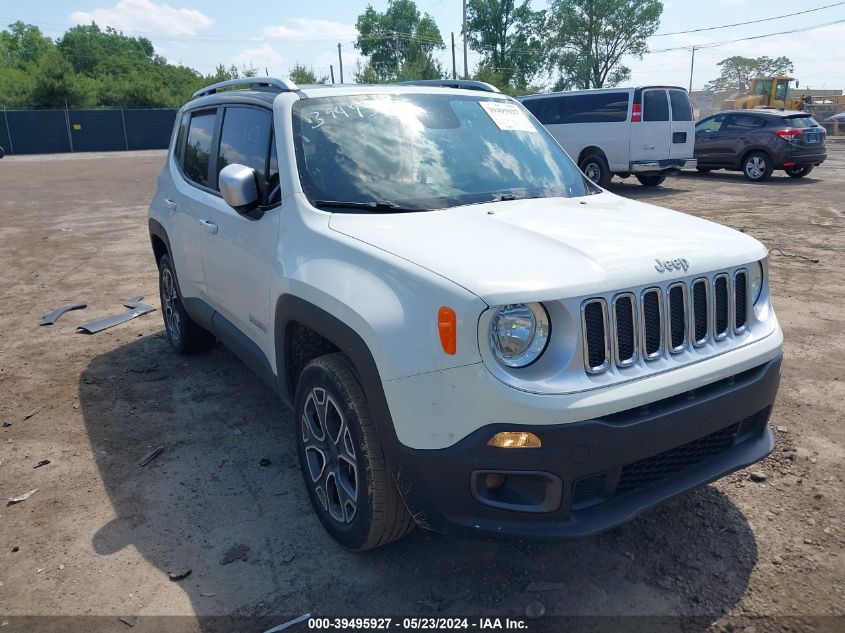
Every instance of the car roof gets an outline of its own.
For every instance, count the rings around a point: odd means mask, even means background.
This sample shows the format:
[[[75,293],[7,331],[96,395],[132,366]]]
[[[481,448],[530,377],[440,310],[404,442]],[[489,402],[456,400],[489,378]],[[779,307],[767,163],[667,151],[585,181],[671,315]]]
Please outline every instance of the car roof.
[[[681,90],[687,93],[687,89],[680,86],[668,85],[641,85],[637,86],[587,89],[577,90],[559,91],[544,93],[539,93],[517,96],[518,100],[536,99],[563,96],[569,96],[607,92],[641,91],[649,89],[664,89]]]
[[[806,112],[798,110],[781,110],[775,109],[761,108],[759,109],[739,109],[725,110],[714,114],[713,116],[721,114],[745,114],[774,116],[783,118],[787,117],[804,116],[813,116]]]

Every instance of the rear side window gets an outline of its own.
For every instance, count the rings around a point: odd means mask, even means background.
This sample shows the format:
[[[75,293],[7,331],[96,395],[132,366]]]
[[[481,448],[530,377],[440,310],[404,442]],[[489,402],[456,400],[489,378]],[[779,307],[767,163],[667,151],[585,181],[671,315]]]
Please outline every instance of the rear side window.
[[[692,108],[687,93],[679,90],[669,90],[672,118],[673,121],[692,121]]]
[[[578,95],[551,97],[526,101],[523,105],[545,125],[552,124],[595,123],[623,122],[627,120],[629,92],[598,92]]]
[[[765,126],[766,122],[762,117],[744,114],[735,114],[730,117],[725,128],[724,129],[728,131],[743,131],[759,129]]]
[[[222,127],[217,168],[218,172],[228,165],[239,164],[255,169],[260,196],[263,204],[267,199],[268,195],[271,132],[272,128],[272,115],[268,110],[244,107],[228,107],[225,112]]]
[[[811,116],[794,116],[792,117],[784,117],[783,122],[784,124],[794,128],[809,128],[818,126],[818,124]]]
[[[643,93],[643,121],[669,121],[669,106],[665,90],[648,90]]]
[[[212,142],[216,119],[216,111],[194,113],[191,117],[185,150],[183,169],[186,177],[198,184],[208,187],[209,181],[209,167]]]

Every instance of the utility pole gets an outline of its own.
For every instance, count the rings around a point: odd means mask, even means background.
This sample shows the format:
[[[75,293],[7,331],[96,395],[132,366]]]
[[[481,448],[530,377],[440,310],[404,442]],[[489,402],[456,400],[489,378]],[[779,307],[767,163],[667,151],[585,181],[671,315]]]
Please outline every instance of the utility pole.
[[[331,81],[333,85],[335,82],[334,72],[333,65],[330,65],[330,71]]]
[[[455,43],[454,32],[451,32],[451,42],[452,64],[452,76],[454,81],[456,78],[456,66],[455,47]]]
[[[469,79],[468,72],[467,49],[467,0],[463,0],[463,23],[462,27],[463,45],[464,79]]]
[[[339,63],[340,79],[340,83],[343,84],[344,83],[343,68],[342,58],[341,51],[341,43],[337,43],[338,53]]]
[[[694,68],[695,50],[696,46],[694,44],[692,47],[692,54],[690,72],[689,89],[689,93],[692,93],[693,75]]]

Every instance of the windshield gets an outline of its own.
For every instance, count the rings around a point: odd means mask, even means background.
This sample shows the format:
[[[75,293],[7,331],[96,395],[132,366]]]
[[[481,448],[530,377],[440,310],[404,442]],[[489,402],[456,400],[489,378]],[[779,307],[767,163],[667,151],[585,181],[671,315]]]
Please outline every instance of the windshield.
[[[306,195],[315,206],[331,207],[331,201],[348,203],[336,211],[366,206],[373,211],[437,209],[486,201],[532,197],[575,197],[597,192],[556,142],[522,106],[507,100],[452,94],[403,94],[313,98],[297,102],[293,109],[294,140],[301,183]]]

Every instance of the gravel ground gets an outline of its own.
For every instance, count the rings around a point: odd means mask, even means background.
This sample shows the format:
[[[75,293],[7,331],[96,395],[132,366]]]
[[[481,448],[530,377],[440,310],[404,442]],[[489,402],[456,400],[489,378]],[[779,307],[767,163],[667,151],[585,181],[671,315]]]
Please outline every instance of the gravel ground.
[[[637,622],[650,630],[842,630],[845,595],[843,468],[845,377],[845,211],[845,144],[831,144],[829,161],[800,182],[779,174],[757,186],[735,173],[683,174],[650,191],[630,180],[611,185],[614,192],[741,228],[774,249],[771,264],[774,302],[786,336],[782,384],[772,419],[779,441],[772,457],[751,469],[757,482],[745,470],[680,498],[620,528],[591,539],[549,544],[471,541],[416,532],[396,544],[365,554],[346,553],[329,539],[310,510],[292,444],[291,415],[247,368],[220,345],[207,355],[177,358],[168,347],[158,311],[94,336],[74,333],[80,323],[121,310],[120,300],[140,294],[158,308],[156,274],[146,229],[146,207],[165,153],[152,152],[4,158],[0,165],[0,394],[0,495],[5,499],[38,488],[28,500],[0,508],[0,618],[13,630],[69,630],[74,622],[86,630],[161,630],[176,623],[185,631],[232,630],[231,622],[214,616],[265,617],[269,625],[306,613],[318,615],[523,616],[528,605],[539,600],[547,614],[530,627],[572,630],[575,620],[555,620],[557,616],[700,616],[686,619],[632,620],[583,619],[576,622],[587,630],[632,630]],[[68,313],[53,327],[38,327],[39,318],[55,306],[87,300],[88,310]],[[144,467],[137,461],[159,445],[164,452]],[[78,616],[71,620],[28,619],[22,616]],[[141,616],[122,624],[118,616]],[[181,581],[168,578],[191,570]]]

